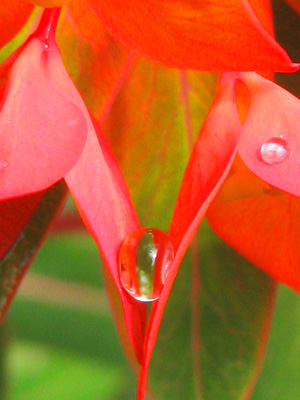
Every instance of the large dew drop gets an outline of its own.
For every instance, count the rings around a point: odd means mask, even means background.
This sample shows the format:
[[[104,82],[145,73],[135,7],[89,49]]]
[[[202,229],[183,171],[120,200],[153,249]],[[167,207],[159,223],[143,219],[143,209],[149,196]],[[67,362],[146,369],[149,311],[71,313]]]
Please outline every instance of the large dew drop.
[[[137,300],[147,302],[157,300],[159,297],[168,273],[168,268],[174,257],[174,252],[173,247],[169,239],[167,234],[157,229],[145,227],[134,232],[125,239],[120,249],[119,256],[119,269],[121,284],[128,293]]]
[[[267,164],[271,165],[275,165],[280,163],[286,159],[289,155],[291,151],[287,143],[283,138],[279,137],[273,137],[265,142],[261,147],[261,157],[263,161]]]

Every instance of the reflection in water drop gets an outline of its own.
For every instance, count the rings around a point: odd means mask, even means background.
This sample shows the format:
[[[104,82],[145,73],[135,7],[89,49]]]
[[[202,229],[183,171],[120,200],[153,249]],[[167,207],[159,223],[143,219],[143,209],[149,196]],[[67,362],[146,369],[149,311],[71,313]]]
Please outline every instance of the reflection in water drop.
[[[167,234],[157,229],[144,227],[134,232],[125,239],[120,249],[119,256],[119,270],[121,283],[125,290],[133,297],[138,300],[147,302],[157,300],[159,297],[164,284],[165,279],[168,273],[168,268],[174,257],[173,247]]]
[[[260,152],[261,150],[261,157],[263,161],[267,164],[271,165],[275,165],[282,162],[283,161],[290,155],[291,151],[287,143],[283,138],[279,137],[273,137],[265,142],[261,147]]]

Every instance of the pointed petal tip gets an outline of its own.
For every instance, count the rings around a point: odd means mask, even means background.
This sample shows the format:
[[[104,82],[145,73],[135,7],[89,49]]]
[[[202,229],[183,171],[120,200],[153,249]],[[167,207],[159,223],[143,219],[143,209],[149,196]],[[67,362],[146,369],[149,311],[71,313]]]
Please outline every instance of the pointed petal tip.
[[[300,63],[291,63],[291,65],[292,71],[290,72],[297,72],[300,68]]]

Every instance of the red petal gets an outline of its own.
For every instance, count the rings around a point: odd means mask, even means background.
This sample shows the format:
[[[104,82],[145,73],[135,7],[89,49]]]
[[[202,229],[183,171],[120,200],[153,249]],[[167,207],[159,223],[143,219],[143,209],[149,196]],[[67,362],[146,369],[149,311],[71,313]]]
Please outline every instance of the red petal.
[[[99,142],[92,124],[90,121],[88,137],[85,148],[77,164],[65,177],[66,182],[76,203],[86,225],[99,247],[106,267],[114,282],[122,303],[127,331],[138,360],[142,363],[143,355],[143,343],[147,309],[146,305],[136,301],[126,294],[121,285],[119,277],[117,260],[120,246],[125,238],[132,232],[140,227],[138,219],[130,199],[126,185],[116,162],[104,137],[99,132]]]
[[[0,7],[0,48],[4,46],[7,43],[15,36],[25,23],[29,17],[33,9],[33,5],[26,0],[1,0]]]
[[[0,114],[0,199],[8,198],[42,190],[57,181],[75,164],[84,146],[87,134],[86,123],[83,112],[73,103],[79,96],[64,68],[57,48],[46,49],[42,42],[37,39],[31,39],[11,68],[2,101],[2,106]]]
[[[189,1],[183,0],[172,1],[150,0],[146,1],[132,0],[124,2],[123,0],[88,0],[91,6],[107,26],[108,30],[123,43],[135,51],[161,64],[172,67],[207,70],[230,71],[256,70],[289,71],[298,70],[297,66],[292,64],[287,54],[267,32],[261,24],[247,0],[207,0],[204,5],[202,0]]]
[[[285,191],[298,196],[300,195],[300,184],[299,180],[300,168],[300,100],[284,89],[254,73],[242,73],[239,78],[246,86],[248,90],[250,98],[250,106],[243,127],[243,131],[239,146],[239,153],[248,168],[261,178],[270,184]],[[282,152],[277,155],[273,152],[277,149]],[[272,149],[271,146],[273,142],[277,147]],[[271,140],[271,144],[267,143]],[[284,147],[285,142],[287,147]]]
[[[203,218],[209,205],[223,182],[230,168],[236,153],[237,144],[241,131],[241,127],[236,108],[235,89],[235,74],[224,74],[220,82],[218,91],[213,104],[204,123],[193,149],[183,180],[177,201],[169,233],[170,238],[174,244],[176,255],[173,263],[170,267],[168,278],[159,299],[152,307],[148,326],[145,363],[140,373],[139,392],[139,399],[143,399],[145,388],[147,371],[160,323],[167,300],[181,261],[194,235],[199,224]]]

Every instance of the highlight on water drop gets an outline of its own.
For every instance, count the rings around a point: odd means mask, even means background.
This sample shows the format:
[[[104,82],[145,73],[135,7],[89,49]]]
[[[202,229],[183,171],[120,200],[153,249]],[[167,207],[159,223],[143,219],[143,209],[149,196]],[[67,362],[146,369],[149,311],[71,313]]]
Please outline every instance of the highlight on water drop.
[[[261,157],[264,163],[271,165],[275,165],[280,163],[287,159],[291,152],[291,151],[286,140],[281,137],[273,137],[268,140],[262,144],[260,151]]]
[[[143,227],[129,235],[124,241],[120,248],[118,261],[119,267],[120,280],[123,287],[132,297],[139,301],[148,302],[153,301],[158,299],[162,290],[168,271],[170,265],[174,258],[174,252],[172,244],[169,239],[168,235],[162,231],[154,228]]]

